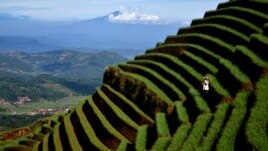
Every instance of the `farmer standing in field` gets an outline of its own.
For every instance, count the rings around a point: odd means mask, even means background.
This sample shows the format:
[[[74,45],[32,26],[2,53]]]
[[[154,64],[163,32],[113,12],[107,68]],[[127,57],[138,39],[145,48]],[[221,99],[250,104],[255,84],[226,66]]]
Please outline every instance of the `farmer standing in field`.
[[[203,83],[203,90],[206,94],[209,90],[209,79],[208,75],[206,75],[203,80],[202,85]]]

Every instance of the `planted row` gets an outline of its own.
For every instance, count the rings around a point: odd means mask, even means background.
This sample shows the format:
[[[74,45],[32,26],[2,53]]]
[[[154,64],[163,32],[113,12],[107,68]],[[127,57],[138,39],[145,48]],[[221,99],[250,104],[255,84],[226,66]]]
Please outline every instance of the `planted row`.
[[[164,113],[156,113],[156,125],[158,136],[159,137],[168,137],[169,139],[170,135],[169,128],[166,118],[166,114]]]
[[[253,51],[261,58],[264,60],[268,60],[268,50],[267,52],[268,46],[268,37],[265,36],[261,34],[252,34],[250,37],[250,43],[249,48]]]
[[[213,115],[213,119],[209,128],[208,129],[207,134],[204,135],[200,144],[196,149],[201,151],[214,150],[216,149],[211,147],[215,144],[217,139],[220,137],[220,133],[223,127],[224,123],[228,118],[228,113],[230,109],[230,103],[220,103],[222,104],[218,105],[216,113]]]
[[[226,26],[221,25],[217,24],[207,23],[208,24],[193,25],[190,27],[182,28],[178,31],[178,35],[181,34],[189,34],[193,33],[206,34],[212,36],[216,38],[223,39],[226,43],[234,45],[239,44],[247,44],[249,41],[249,35],[246,35],[240,32]],[[220,33],[222,34],[219,34]]]
[[[127,151],[128,147],[128,145],[129,145],[127,141],[122,141],[116,150],[119,151]]]
[[[129,141],[134,142],[137,130],[139,126],[137,123],[132,120],[129,116],[125,114],[123,110],[116,106],[99,88],[97,91],[98,92],[94,94],[93,97],[94,102],[98,108],[102,111],[103,115],[106,116],[106,117],[113,126],[118,131],[126,137]]]
[[[58,145],[56,141],[61,141],[62,149],[67,148],[71,148],[68,138],[67,133],[64,127],[64,121],[62,117],[62,121],[58,128],[56,127],[54,127],[58,129],[55,130],[55,134],[53,134],[53,137],[57,137],[54,139],[58,139],[57,136],[57,134],[58,136],[57,131],[59,131],[59,135],[60,139],[58,140],[53,140],[55,145]],[[60,147],[55,147],[55,149],[57,149],[61,147],[59,146]]]
[[[254,82],[258,80],[264,68],[268,66],[268,62],[259,57],[256,53],[245,46],[236,46],[236,49],[235,54],[236,58],[233,62],[238,65],[241,70],[242,71],[248,75],[252,82]]]
[[[46,134],[43,139],[42,143],[40,144],[42,144],[41,149],[42,147],[42,151],[48,151],[49,149],[54,150],[56,149],[52,148],[52,146],[49,146],[49,138],[51,134]]]
[[[176,108],[175,108],[177,113],[178,119],[181,123],[188,123],[189,121],[189,119],[186,108],[184,107],[182,102],[176,101],[175,104]]]
[[[88,104],[89,104],[91,108],[94,112],[101,123],[101,125],[105,128],[107,132],[111,134],[113,137],[117,138],[117,142],[118,144],[119,140],[121,141],[125,141],[129,143],[131,142],[126,138],[113,127],[111,123],[110,123],[102,112],[96,105],[94,102],[95,101],[89,101]],[[98,121],[94,122],[97,123],[97,122]],[[108,136],[103,136],[106,137]]]
[[[242,92],[238,92],[233,103],[234,107],[230,116],[222,132],[221,136],[217,145],[217,150],[221,151],[230,150],[234,150],[236,146],[241,148],[244,147],[238,144],[235,144],[235,141],[238,136],[237,135],[244,119],[246,115],[247,109],[247,104],[248,98],[251,94],[251,92],[249,91],[240,91]]]
[[[266,13],[267,13],[267,6],[268,4],[266,0],[256,0],[252,1],[236,1],[228,2],[220,3],[217,8],[219,9],[220,8],[226,8],[232,6],[237,6],[245,8],[248,8],[260,11]]]
[[[130,64],[126,64],[124,65],[120,65],[118,66],[124,70],[124,71],[140,75],[140,77],[145,77],[142,79],[150,79],[151,82],[149,83],[155,83],[152,85],[156,85],[156,87],[160,90],[158,90],[159,92],[163,91],[162,97],[166,99],[170,105],[171,104],[173,103],[173,100],[180,100],[180,96],[177,94],[181,94],[176,86],[172,83],[166,79],[162,77],[162,75],[151,69],[137,65]],[[180,93],[175,93],[178,92]],[[147,83],[147,80],[146,81]]]
[[[256,26],[261,27],[263,26],[266,21],[267,23],[268,16],[265,14],[261,12],[251,9],[241,7],[233,6],[229,6],[231,7],[217,9],[216,11],[207,11],[204,16],[206,18],[211,16],[224,15],[228,15],[232,16],[246,20],[255,24]]]
[[[226,59],[221,58],[219,62],[220,62],[221,66],[219,68],[219,72],[215,75],[219,81],[219,82],[224,84],[224,86],[230,93],[231,96],[235,96],[237,91],[241,89],[245,84],[251,85],[251,81],[246,74],[241,71],[236,65],[232,64],[232,62]]]
[[[59,123],[54,127],[53,132],[53,142],[55,146],[55,151],[63,151],[63,147],[62,142],[64,141],[61,140],[60,131],[60,127],[61,123]],[[64,143],[66,143],[65,141]]]
[[[192,128],[191,125],[187,124],[182,124],[181,126],[177,128],[177,130],[173,136],[172,137],[170,144],[167,149],[167,151],[172,151],[179,150],[180,147],[181,149],[181,146],[187,137],[189,132],[191,129]]]
[[[148,125],[143,125],[139,127],[138,130],[136,139],[135,144],[135,150],[138,151],[143,151],[147,150],[146,146],[147,142],[147,133]]]
[[[113,102],[114,103],[119,107],[124,109],[124,112],[132,119],[140,125],[145,124],[152,125],[154,124],[154,120],[145,113],[136,105],[119,92],[113,89],[113,88],[106,84],[104,84],[101,89]]]
[[[166,149],[168,146],[170,142],[170,138],[164,137],[160,138],[158,138],[150,150],[153,151],[161,151],[166,150]]]
[[[128,61],[128,64],[134,65],[138,65],[144,67],[143,69],[148,70],[148,73],[149,72],[151,72],[151,74],[155,74],[157,73],[162,76],[158,78],[160,78],[167,83],[165,84],[168,85],[170,89],[171,89],[176,93],[176,97],[172,97],[173,99],[171,100],[177,100],[184,101],[186,98],[184,94],[178,87],[173,80],[175,76],[176,78],[176,73],[169,68],[163,64],[154,61],[148,60],[137,60],[133,61]],[[149,79],[153,80],[152,78]],[[148,69],[151,69],[149,70]],[[168,81],[170,82],[167,82]]]
[[[218,72],[218,70],[216,66],[208,62],[202,58],[198,56],[197,56],[191,52],[187,51],[184,51],[184,55],[188,57],[189,58],[190,58],[196,62],[200,65],[201,65],[206,68],[206,72],[202,72],[205,73],[210,73],[214,74]],[[199,69],[198,70],[200,73],[200,68],[203,68],[199,66],[196,66],[195,69]],[[193,65],[190,66],[194,67]]]
[[[188,151],[192,150],[196,148],[197,148],[200,143],[209,124],[211,120],[212,115],[210,114],[201,114],[203,115],[199,115],[193,126],[193,127],[184,143],[182,145],[181,150]]]
[[[244,83],[251,83],[251,82],[248,76],[241,71],[236,65],[232,64],[232,62],[228,60],[224,59],[220,59],[220,64],[221,64],[230,71],[230,72],[239,82],[243,84]]]
[[[215,37],[209,35],[197,33],[192,33],[190,34],[184,34],[172,36],[168,36],[166,39],[165,43],[167,44],[182,43],[192,43],[200,45],[206,47],[207,49],[214,50],[213,52],[225,58],[231,58],[234,52],[234,47],[230,44],[227,43],[221,39],[219,39]]]
[[[254,24],[248,21],[247,20],[232,16],[228,15],[214,15],[216,16],[212,16],[200,19],[196,19],[192,21],[191,25],[212,24],[218,24],[223,25],[227,27],[229,27],[235,30],[245,34],[245,35],[249,35],[253,33],[262,33],[262,29]]]
[[[107,150],[112,150],[109,148],[104,144],[106,139],[100,140],[100,138],[104,138],[105,137],[109,139],[116,145],[117,145],[115,138],[110,135],[107,134],[107,132],[100,123],[98,118],[96,118],[96,114],[94,113],[92,107],[91,109],[87,102],[86,100],[86,102],[82,102],[76,106],[76,113],[81,125],[80,129],[84,130],[84,134],[80,134],[86,136],[81,136],[79,137],[83,137],[84,141],[83,143],[87,146],[83,149],[89,149],[96,150],[94,149]],[[88,112],[84,112],[84,109],[85,107]],[[92,101],[89,97],[89,101],[92,102]]]
[[[246,124],[246,135],[248,140],[251,144],[253,148],[257,150],[264,151],[268,150],[268,136],[267,132],[268,116],[268,92],[268,78],[267,76],[263,78],[258,81],[257,85],[256,102],[255,106],[251,109],[250,116],[247,123]]]
[[[127,98],[134,103],[143,111],[152,118],[154,118],[156,112],[167,112],[169,113],[173,111],[174,105],[165,100],[166,96],[162,91],[149,80],[144,77],[137,74],[134,74],[126,72],[117,67],[110,67],[105,71],[104,78],[104,83],[109,85],[114,89],[122,94]]]
[[[73,127],[72,123],[70,117],[71,119],[71,114],[70,114],[64,117],[64,126],[68,139],[70,146],[72,150],[82,150],[82,148],[79,143],[74,129],[78,127]],[[73,112],[72,114],[74,114]],[[82,123],[84,123],[83,121]]]
[[[193,100],[194,100],[197,107],[202,113],[210,113],[211,111],[211,110],[208,105],[207,106],[206,100],[203,99],[203,97],[201,97],[200,92],[195,89],[191,88],[190,87],[189,93],[192,97],[193,95]]]
[[[202,58],[206,58],[206,60],[212,64],[216,65],[218,64],[218,60],[222,57],[221,56],[217,54],[210,50],[209,50],[203,46],[198,44],[194,44],[187,42],[189,43],[184,42],[186,43],[167,44],[163,46],[158,47],[153,49],[148,49],[146,52],[146,54],[149,53],[157,52],[174,55],[175,56],[180,56],[186,50],[190,52],[191,52],[197,56],[201,57]]]

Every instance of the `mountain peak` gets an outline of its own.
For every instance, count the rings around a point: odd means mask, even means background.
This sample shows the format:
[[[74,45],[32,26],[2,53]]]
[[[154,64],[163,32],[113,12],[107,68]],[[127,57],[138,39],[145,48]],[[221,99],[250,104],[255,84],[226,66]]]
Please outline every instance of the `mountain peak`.
[[[160,21],[160,17],[156,15],[148,14],[141,13],[138,8],[135,7],[133,10],[133,8],[129,8],[125,6],[120,6],[120,10],[118,11],[113,12],[107,15],[108,19],[108,21],[112,22],[127,23],[143,23],[141,24],[158,23]]]

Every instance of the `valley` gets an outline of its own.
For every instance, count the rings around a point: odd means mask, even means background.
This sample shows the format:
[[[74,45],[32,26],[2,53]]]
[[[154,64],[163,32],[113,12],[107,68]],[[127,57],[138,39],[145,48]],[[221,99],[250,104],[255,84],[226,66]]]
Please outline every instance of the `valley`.
[[[88,53],[69,50],[55,50],[57,51],[52,51],[36,53],[12,52],[0,53],[0,131],[7,130],[28,125],[40,118],[42,118],[67,111],[72,107],[76,105],[79,101],[84,100],[96,90],[102,83],[102,75],[107,65],[128,60],[124,57],[114,52],[101,51],[103,52]]]

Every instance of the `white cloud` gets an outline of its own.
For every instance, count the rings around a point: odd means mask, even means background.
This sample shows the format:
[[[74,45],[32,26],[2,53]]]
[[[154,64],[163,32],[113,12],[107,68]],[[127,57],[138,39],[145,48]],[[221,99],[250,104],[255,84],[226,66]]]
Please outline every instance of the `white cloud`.
[[[109,14],[108,19],[112,22],[135,23],[158,23],[160,21],[160,17],[156,15],[146,14],[144,14],[140,13],[138,7],[130,8],[121,5],[120,8],[120,10],[118,14]]]

